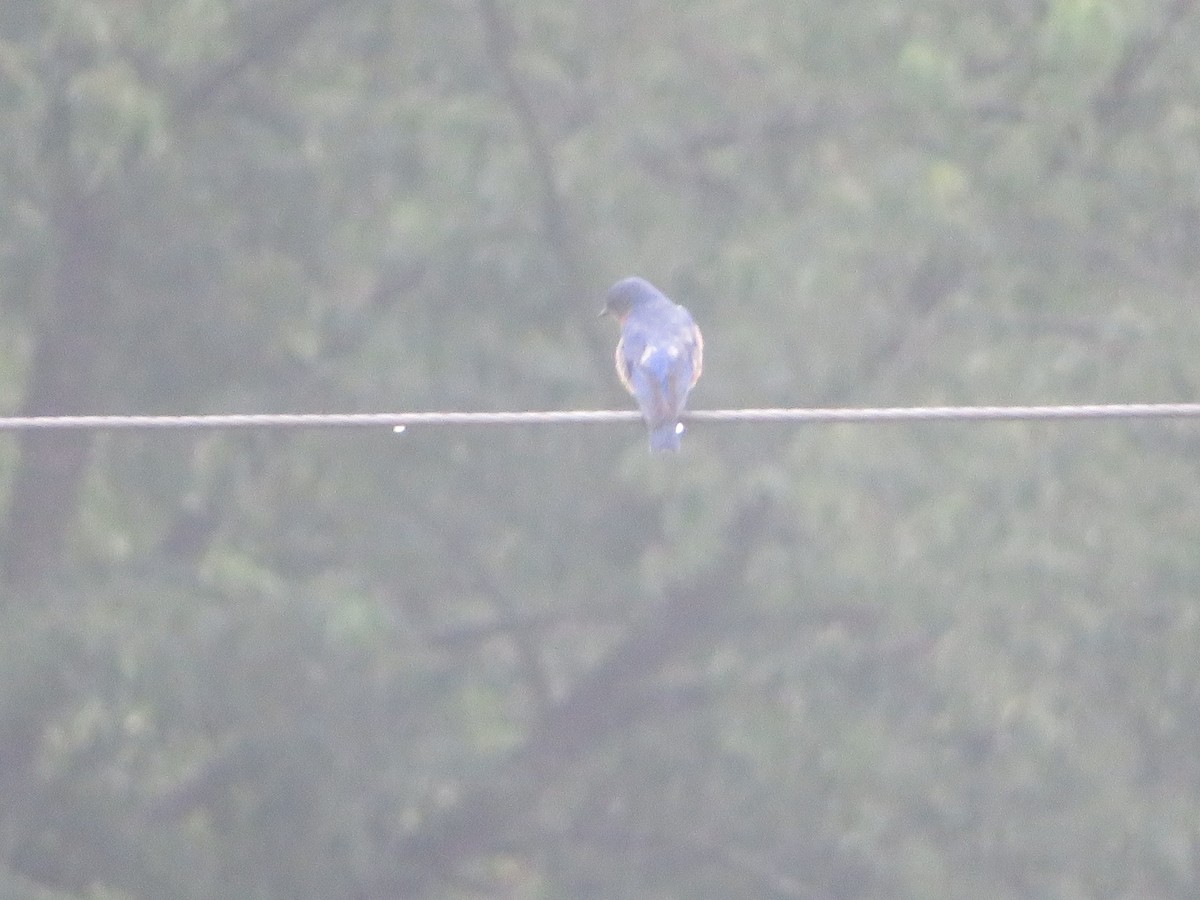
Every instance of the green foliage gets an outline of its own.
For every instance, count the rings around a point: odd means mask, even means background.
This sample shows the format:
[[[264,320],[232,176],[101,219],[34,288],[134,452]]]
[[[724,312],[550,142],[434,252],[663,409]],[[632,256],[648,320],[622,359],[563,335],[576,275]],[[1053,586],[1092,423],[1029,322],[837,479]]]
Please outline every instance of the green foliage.
[[[79,445],[10,437],[0,450],[9,552],[0,616],[0,896],[25,898],[394,897],[1188,897],[1196,895],[1200,657],[1194,426],[1148,422],[1045,425],[691,426],[679,458],[647,457],[638,427],[89,436]],[[1188,400],[1200,382],[1194,305],[1200,201],[1198,21],[1189,3],[701,0],[677,4],[332,0],[85,2],[13,0],[0,7],[0,393],[9,410],[150,412],[573,408],[628,404],[611,371],[612,326],[593,317],[608,282],[638,271],[692,308],[708,340],[695,406]]]

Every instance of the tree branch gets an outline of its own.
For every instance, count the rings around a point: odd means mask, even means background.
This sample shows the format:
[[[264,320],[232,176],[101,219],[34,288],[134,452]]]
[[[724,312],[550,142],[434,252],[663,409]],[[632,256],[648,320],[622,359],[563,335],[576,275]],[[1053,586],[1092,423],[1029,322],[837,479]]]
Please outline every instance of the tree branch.
[[[312,25],[322,16],[350,2],[350,0],[311,0],[297,5],[283,3],[284,11],[269,20],[250,25],[241,47],[222,60],[213,64],[195,78],[192,84],[179,93],[174,107],[181,117],[188,118],[211,106],[217,96],[230,84],[238,79],[253,65],[270,59],[282,50],[287,42]]]
[[[83,189],[71,157],[74,125],[65,96],[65,75],[58,99],[51,108],[45,134],[56,191],[50,214],[58,245],[49,313],[36,340],[20,413],[25,416],[87,412],[96,398],[95,372],[100,352],[101,324],[108,312],[114,249],[113,226],[103,197]],[[93,438],[90,434],[40,433],[30,431],[19,436],[19,460],[13,480],[7,517],[8,539],[2,577],[11,584],[37,581],[58,566],[67,529],[73,517]]]
[[[1094,113],[1100,120],[1108,120],[1119,114],[1127,105],[1133,92],[1162,49],[1173,35],[1178,24],[1195,6],[1196,0],[1176,0],[1168,10],[1166,18],[1161,27],[1141,41],[1131,47],[1103,89],[1098,93],[1093,102]]]
[[[579,281],[580,266],[576,255],[572,229],[558,188],[553,157],[530,98],[521,83],[512,62],[514,40],[511,25],[503,16],[494,0],[478,0],[478,6],[483,22],[487,53],[504,89],[505,95],[518,123],[529,152],[531,164],[540,188],[543,229],[573,288]]]
[[[822,393],[821,402],[830,405],[841,405],[857,395],[859,387],[874,383],[886,375],[892,375],[897,364],[912,356],[914,349],[927,345],[931,332],[936,330],[938,315],[961,285],[966,275],[965,252],[956,239],[932,247],[910,280],[904,294],[903,315],[889,334],[870,352],[850,377],[839,380]]]
[[[772,522],[766,503],[747,503],[728,529],[724,553],[693,580],[670,589],[667,598],[632,625],[621,644],[531,727],[529,739],[491,774],[465,789],[460,801],[432,815],[426,825],[400,841],[390,855],[397,861],[392,875],[366,888],[365,899],[417,895],[450,878],[459,865],[488,850],[522,844],[523,818],[543,791],[567,766],[621,732],[639,714],[648,697],[645,684],[682,653],[724,630],[719,627],[738,605],[749,558]]]

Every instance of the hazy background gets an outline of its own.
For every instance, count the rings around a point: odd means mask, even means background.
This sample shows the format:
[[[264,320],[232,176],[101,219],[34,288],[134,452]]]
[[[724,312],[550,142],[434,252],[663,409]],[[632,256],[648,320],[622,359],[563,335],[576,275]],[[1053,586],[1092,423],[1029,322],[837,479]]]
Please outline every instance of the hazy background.
[[[510,898],[1189,898],[1200,895],[1200,423],[692,425],[679,458],[649,457],[639,425],[322,431],[13,434],[0,439],[4,552],[0,601],[0,895],[7,900]],[[708,340],[695,407],[1196,400],[1200,392],[1200,8],[1191,0],[710,0],[572,3],[541,0],[6,0],[0,3],[0,408],[5,414],[384,411],[633,408],[611,371],[615,329],[594,316],[611,281],[638,272],[690,307]]]

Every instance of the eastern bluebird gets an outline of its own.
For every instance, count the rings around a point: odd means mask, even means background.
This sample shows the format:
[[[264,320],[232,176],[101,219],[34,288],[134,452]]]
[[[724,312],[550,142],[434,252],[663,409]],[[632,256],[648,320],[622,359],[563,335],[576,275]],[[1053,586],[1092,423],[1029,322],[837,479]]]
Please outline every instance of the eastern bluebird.
[[[612,314],[618,321],[622,330],[615,354],[617,374],[625,388],[633,395],[648,426],[650,449],[654,451],[679,451],[682,428],[679,422],[688,394],[701,374],[703,342],[700,331],[687,309],[674,303],[650,283],[639,277],[628,277],[609,288],[601,315]]]

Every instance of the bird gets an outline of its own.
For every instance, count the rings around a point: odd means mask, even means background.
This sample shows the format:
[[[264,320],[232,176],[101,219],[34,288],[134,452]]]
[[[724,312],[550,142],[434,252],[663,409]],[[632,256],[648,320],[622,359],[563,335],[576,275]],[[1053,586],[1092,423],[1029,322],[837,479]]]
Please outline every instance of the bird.
[[[686,308],[673,302],[645,278],[631,276],[618,281],[608,290],[600,316],[613,316],[620,325],[620,335],[615,354],[616,371],[621,383],[635,399],[649,430],[650,451],[679,451],[683,428],[679,421],[689,393],[699,379],[702,368],[703,340],[699,328]]]

